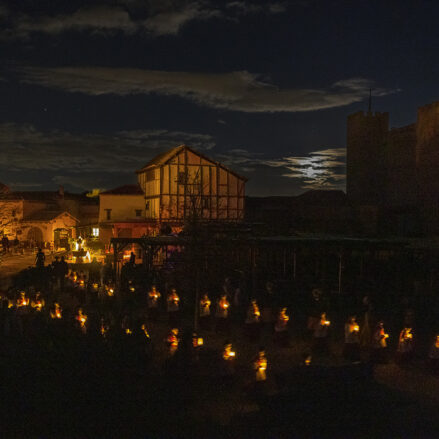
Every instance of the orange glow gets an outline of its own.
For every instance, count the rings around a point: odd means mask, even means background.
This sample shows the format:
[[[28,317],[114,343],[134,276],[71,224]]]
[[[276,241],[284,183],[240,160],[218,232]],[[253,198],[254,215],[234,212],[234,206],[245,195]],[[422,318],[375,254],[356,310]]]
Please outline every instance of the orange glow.
[[[51,318],[54,319],[61,319],[62,317],[62,311],[60,305],[57,303],[54,304],[55,308],[55,309],[50,312]]]
[[[142,324],[141,328],[147,338],[150,338],[150,336],[148,332],[145,324]]]
[[[232,360],[234,359],[236,355],[234,351],[232,351],[232,346],[231,344],[227,344],[223,351],[223,359],[227,361]]]

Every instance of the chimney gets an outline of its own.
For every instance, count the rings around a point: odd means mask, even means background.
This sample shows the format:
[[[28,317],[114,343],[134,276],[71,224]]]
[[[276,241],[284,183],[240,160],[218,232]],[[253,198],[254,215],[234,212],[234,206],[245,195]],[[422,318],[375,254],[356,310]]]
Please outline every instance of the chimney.
[[[63,198],[64,196],[64,188],[61,184],[59,187],[59,191],[58,189],[59,196]]]

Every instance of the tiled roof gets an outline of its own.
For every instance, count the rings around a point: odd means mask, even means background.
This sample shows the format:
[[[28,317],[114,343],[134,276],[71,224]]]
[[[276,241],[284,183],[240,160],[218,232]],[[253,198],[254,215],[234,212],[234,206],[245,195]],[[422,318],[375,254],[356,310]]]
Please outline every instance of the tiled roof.
[[[142,190],[138,184],[128,184],[130,185],[126,185],[118,187],[114,189],[108,190],[100,193],[100,195],[143,195],[143,191]]]
[[[73,217],[74,218],[72,215],[65,211],[61,211],[41,210],[42,211],[37,211],[32,213],[28,215],[23,218],[23,221],[50,221],[62,215],[63,214],[67,214]]]

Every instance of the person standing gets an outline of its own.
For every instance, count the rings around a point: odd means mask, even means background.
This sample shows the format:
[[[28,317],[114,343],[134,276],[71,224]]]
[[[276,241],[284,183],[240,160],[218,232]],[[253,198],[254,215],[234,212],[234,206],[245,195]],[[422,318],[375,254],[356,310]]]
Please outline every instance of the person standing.
[[[167,310],[169,322],[169,325],[174,328],[179,326],[180,300],[175,288],[172,288],[170,292],[167,297]]]
[[[224,333],[222,332],[227,332],[228,328],[228,323],[230,303],[229,302],[226,294],[222,294],[220,298],[217,303],[216,314],[216,328],[217,332]]]
[[[290,319],[287,313],[287,308],[282,308],[280,311],[274,326],[275,336],[275,341],[279,343],[282,346],[287,348],[289,340],[288,329],[288,323]]]
[[[66,275],[67,277],[69,270],[68,264],[65,260],[65,256],[61,256],[61,259],[59,265],[59,283],[61,291],[64,291]]]
[[[381,320],[377,325],[373,334],[372,341],[372,345],[371,360],[375,363],[382,363],[386,362],[387,350],[387,340],[389,336],[384,329],[384,324]]]
[[[264,348],[261,347],[253,363],[253,365],[255,372],[255,376],[256,382],[265,382],[267,378],[266,373],[267,368],[268,364]]]
[[[359,348],[360,339],[359,335],[360,333],[360,329],[355,316],[350,316],[344,327],[345,333],[344,356],[348,361],[356,362],[360,360],[360,346]]]
[[[211,314],[210,310],[211,302],[207,294],[204,294],[199,304],[199,319],[200,327],[205,330],[208,330],[210,326],[210,314]]]
[[[158,312],[159,302],[161,295],[161,293],[157,290],[155,285],[153,285],[151,289],[148,293],[147,303],[148,309],[148,313],[151,320],[156,321],[158,317]]]
[[[261,316],[257,302],[255,299],[252,299],[248,309],[246,318],[245,322],[247,330],[247,334],[252,341],[258,341],[260,337],[260,320]]]
[[[40,269],[44,268],[45,262],[45,255],[41,248],[38,248],[38,251],[36,255],[35,262],[36,267]]]
[[[398,342],[397,353],[397,361],[400,363],[405,363],[411,360],[413,353],[413,348],[414,346],[412,328],[410,327],[404,327],[400,333]]]
[[[323,312],[320,317],[320,319],[315,325],[313,334],[314,342],[314,352],[322,354],[326,354],[329,352],[328,341],[328,334],[330,325],[330,321],[327,318],[326,313]]]

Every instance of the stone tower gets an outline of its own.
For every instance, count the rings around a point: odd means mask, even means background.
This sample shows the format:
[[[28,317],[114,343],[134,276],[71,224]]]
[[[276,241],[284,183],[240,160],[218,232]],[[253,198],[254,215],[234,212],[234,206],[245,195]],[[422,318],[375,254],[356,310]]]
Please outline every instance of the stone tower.
[[[418,112],[416,128],[416,167],[419,197],[419,201],[423,219],[424,227],[427,233],[439,233],[439,101],[418,108]]]
[[[369,112],[365,113],[360,111],[349,116],[347,120],[347,196],[353,203],[359,205],[363,204],[378,205],[382,203],[385,193],[387,165],[386,154],[386,145],[388,140],[389,124],[389,113]]]

